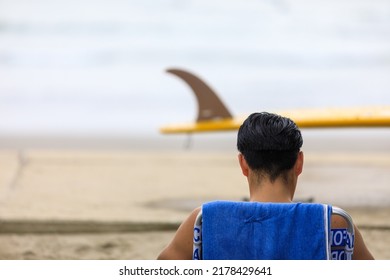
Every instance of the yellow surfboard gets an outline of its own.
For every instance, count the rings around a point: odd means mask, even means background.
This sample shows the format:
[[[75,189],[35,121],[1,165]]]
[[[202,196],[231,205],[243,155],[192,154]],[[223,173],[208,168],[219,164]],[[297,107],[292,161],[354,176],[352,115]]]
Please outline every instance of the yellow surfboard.
[[[166,71],[177,76],[186,82],[192,89],[197,99],[198,105],[198,116],[195,122],[165,126],[160,129],[161,133],[169,134],[170,133],[190,133],[237,130],[240,126],[247,116],[235,117],[231,114],[225,105],[214,91],[206,83],[196,76],[186,71],[178,69],[169,69]],[[390,106],[381,106],[371,107],[343,108],[309,109],[290,110],[288,111],[272,112],[290,118],[301,128],[364,127],[390,127]]]

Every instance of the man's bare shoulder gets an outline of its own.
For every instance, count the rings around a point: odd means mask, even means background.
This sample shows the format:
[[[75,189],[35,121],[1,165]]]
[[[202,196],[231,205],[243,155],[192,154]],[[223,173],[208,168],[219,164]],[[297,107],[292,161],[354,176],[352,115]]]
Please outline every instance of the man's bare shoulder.
[[[360,259],[367,260],[374,259],[374,258],[366,246],[362,236],[357,226],[355,224],[354,226],[355,235],[354,250],[353,259]],[[337,215],[332,215],[332,217],[331,224],[332,228],[346,228],[347,224],[346,220],[342,217]]]
[[[179,227],[171,241],[163,251],[159,254],[158,259],[172,260],[176,259],[177,260],[188,260],[192,259],[193,237],[194,224],[197,216],[202,208],[200,206],[192,211],[190,215],[185,219]]]

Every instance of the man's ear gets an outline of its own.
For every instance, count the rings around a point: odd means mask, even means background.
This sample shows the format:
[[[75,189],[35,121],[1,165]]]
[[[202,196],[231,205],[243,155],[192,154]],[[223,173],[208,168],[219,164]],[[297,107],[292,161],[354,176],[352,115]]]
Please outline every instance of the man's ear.
[[[242,172],[242,174],[247,177],[248,177],[249,172],[249,168],[247,163],[244,157],[240,152],[238,155],[238,158],[239,162]]]
[[[304,156],[302,151],[301,150],[298,154],[297,160],[294,167],[295,172],[296,176],[299,176],[302,172],[303,170]]]

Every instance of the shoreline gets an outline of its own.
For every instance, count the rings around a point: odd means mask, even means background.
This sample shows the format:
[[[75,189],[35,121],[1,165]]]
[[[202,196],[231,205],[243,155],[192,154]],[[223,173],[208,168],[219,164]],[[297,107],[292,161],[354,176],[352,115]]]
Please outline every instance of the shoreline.
[[[52,150],[56,149],[75,150],[139,150],[143,151],[184,150],[207,151],[211,150],[222,151],[236,151],[236,131],[232,131],[212,133],[202,133],[190,135],[186,134],[163,135],[158,133],[156,127],[156,133],[150,134],[120,134],[108,136],[103,134],[89,135],[74,134],[60,135],[41,134],[37,135],[30,134],[26,135],[22,134],[14,135],[0,135],[0,150],[31,150],[29,149]],[[302,133],[304,140],[303,149],[311,151],[323,151],[327,150],[342,151],[371,152],[390,151],[390,128],[334,128],[314,129],[302,129]]]

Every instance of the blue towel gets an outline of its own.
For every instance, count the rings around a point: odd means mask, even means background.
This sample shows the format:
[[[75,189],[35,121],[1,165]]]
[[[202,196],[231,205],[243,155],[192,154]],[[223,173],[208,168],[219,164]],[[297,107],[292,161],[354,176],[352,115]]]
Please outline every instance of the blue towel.
[[[222,260],[227,259],[240,260],[263,259],[329,259],[330,251],[328,230],[330,225],[331,206],[311,203],[271,203],[215,201],[203,205],[202,210],[203,221],[202,226],[202,245],[203,259],[213,259]]]

